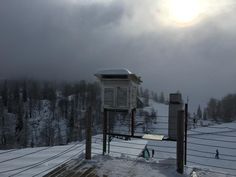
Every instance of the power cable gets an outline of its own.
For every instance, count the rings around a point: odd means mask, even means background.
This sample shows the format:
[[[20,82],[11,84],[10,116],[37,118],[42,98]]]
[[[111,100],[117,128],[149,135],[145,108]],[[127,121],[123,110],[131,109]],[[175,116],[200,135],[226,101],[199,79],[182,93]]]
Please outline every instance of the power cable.
[[[192,144],[197,145],[209,147],[222,148],[227,149],[236,150],[236,148],[227,147],[223,146],[212,145],[199,143],[188,142],[188,144]]]
[[[190,160],[187,161],[194,164],[202,165],[203,166],[216,168],[223,169],[231,170],[235,171],[236,169],[235,168],[225,167],[220,166],[222,167],[213,165],[198,163],[199,162],[194,162]]]
[[[215,154],[214,152],[208,152],[199,150],[191,149],[193,148],[189,148],[186,150],[190,151],[204,153],[216,155]],[[220,153],[221,156],[234,157],[236,157],[236,156],[227,154]]]
[[[2,163],[13,160],[21,158],[26,156],[40,152],[48,149],[54,147],[52,146],[49,147],[38,150],[37,150],[33,152],[29,153],[19,156],[9,159],[8,159],[1,161],[0,162],[1,163]]]
[[[62,156],[63,155],[74,150],[83,146],[84,145],[82,145],[78,147],[74,147],[79,144],[76,144],[71,147],[61,152],[60,153],[49,158],[34,164],[29,167],[25,169],[20,171],[21,172],[14,173],[16,174],[11,175],[11,177],[17,175],[21,173],[29,170],[38,166],[47,162],[55,159]]]
[[[194,137],[190,137],[188,138],[194,139],[207,140],[221,142],[234,143],[236,143],[236,141],[222,140],[221,140],[217,139],[219,140],[206,138]]]
[[[68,153],[66,152],[72,148],[78,144],[76,144],[59,153],[47,159],[45,159],[41,161],[34,164],[28,165],[21,167],[9,170],[1,171],[0,170],[0,175],[1,173],[5,173],[9,172],[23,169],[29,167],[31,167],[38,164],[40,165],[47,162],[48,161],[49,161],[54,158],[55,159],[54,157],[60,156],[62,153],[62,156],[64,152]]]
[[[84,149],[79,152],[70,157],[58,164],[48,169],[44,170],[39,173],[36,174],[31,177],[33,177],[37,176],[47,171],[49,171],[64,164],[71,160],[71,159],[75,158],[75,156],[82,154],[80,153],[84,151]]]

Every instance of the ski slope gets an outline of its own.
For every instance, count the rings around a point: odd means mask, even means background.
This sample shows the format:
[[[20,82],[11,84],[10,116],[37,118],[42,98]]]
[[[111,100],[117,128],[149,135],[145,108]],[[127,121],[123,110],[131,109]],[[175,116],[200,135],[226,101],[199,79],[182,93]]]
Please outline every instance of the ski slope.
[[[66,162],[70,160],[79,158],[83,159],[83,154],[85,151],[85,147],[84,142],[76,142],[69,145],[59,146],[45,147],[33,148],[5,150],[0,151],[0,177],[11,176],[20,176],[24,177],[37,176],[42,176],[46,174]],[[144,148],[147,143],[147,140],[133,140],[129,142],[137,144],[139,145],[134,148],[132,144],[124,146],[126,141],[122,140],[116,139],[111,142],[111,146],[112,152],[110,152],[110,156],[116,157],[137,158],[140,154]],[[93,136],[92,151],[92,155],[102,154],[102,146],[101,135]]]
[[[203,172],[213,173],[210,171],[217,172],[211,175],[218,176],[236,176],[236,121],[231,123],[226,123],[218,125],[214,125],[207,127],[199,127],[195,129],[188,130],[187,149],[187,166],[190,168],[197,168],[205,171]],[[161,161],[169,158],[174,160],[176,157],[176,142],[160,141],[148,141],[148,147],[150,150],[153,149],[155,150],[155,155],[154,160]],[[151,132],[159,134],[162,133],[166,136],[168,133],[168,124],[163,123],[168,121],[168,117],[164,117],[168,114],[168,106],[154,102],[153,100],[150,100],[150,104],[157,112],[158,119],[157,124],[153,124],[155,132]],[[219,152],[219,159],[215,158],[216,148]]]
[[[186,172],[184,175],[191,176],[212,176],[221,177],[236,176],[236,122],[231,123],[226,123],[218,125],[214,125],[207,127],[199,127],[188,131],[187,158]],[[20,176],[24,177],[33,176],[42,176],[46,174],[69,160],[81,158],[82,160],[85,147],[84,142],[75,142],[71,144],[62,146],[47,147],[29,148],[24,149],[0,150],[0,176]],[[146,145],[151,153],[152,148],[155,152],[154,157],[144,161],[145,164],[139,164],[139,165],[129,162],[127,168],[128,171],[133,168],[135,174],[142,176],[142,174],[147,174],[147,176],[155,176],[153,171],[147,166],[157,162],[157,164],[167,164],[166,170],[169,172],[164,172],[165,170],[156,171],[155,173],[160,176],[165,176],[164,173],[168,176],[181,176],[175,173],[175,169],[176,153],[176,142],[166,141],[150,141],[139,139],[134,139],[127,141],[114,138],[110,144],[110,151],[109,155],[112,156],[111,161],[101,162],[100,161],[101,169],[107,170],[108,166],[116,163],[116,169],[120,170],[124,169],[125,159],[134,160],[142,160],[142,156],[138,158]],[[153,107],[157,112],[157,123],[151,125],[155,129],[154,133],[167,135],[168,119],[168,106],[150,101],[150,107],[145,109],[150,111]],[[102,155],[102,135],[97,135],[92,138],[92,155]],[[219,159],[215,159],[215,152],[217,148],[219,151]],[[123,172],[120,176],[125,176],[125,169]],[[137,165],[138,169],[133,167]],[[123,159],[116,159],[121,157]],[[140,172],[138,168],[142,169]]]
[[[74,143],[69,145],[63,146],[44,147],[36,148],[29,148],[16,150],[12,150],[0,151],[0,176],[26,176],[24,177],[31,176],[42,176],[58,166],[59,165],[73,158],[75,158],[82,154],[84,150],[84,144],[80,143]]]

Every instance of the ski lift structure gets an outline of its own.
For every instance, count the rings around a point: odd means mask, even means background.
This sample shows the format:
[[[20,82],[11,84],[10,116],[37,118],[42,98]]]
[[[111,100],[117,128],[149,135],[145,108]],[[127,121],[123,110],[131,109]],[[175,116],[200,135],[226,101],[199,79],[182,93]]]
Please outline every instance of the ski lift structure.
[[[132,73],[127,69],[105,69],[107,70],[102,70],[97,72],[95,75],[98,79],[100,82],[101,86],[102,108],[102,112],[104,109],[111,110],[124,111],[133,112],[131,111],[137,108],[137,96],[138,86],[142,83],[141,78]]]
[[[130,126],[131,131],[131,135],[134,136],[134,125],[135,113],[137,106],[137,98],[138,86],[142,83],[141,78],[136,75],[132,73],[127,69],[104,69],[106,70],[101,70],[96,73],[95,75],[98,79],[100,81],[101,91],[101,112],[103,112],[104,116],[104,125],[108,124],[107,123],[107,116],[108,112],[124,112],[129,113],[127,114],[131,116],[131,123],[130,121],[131,127]],[[107,128],[107,125],[103,127]]]
[[[100,82],[101,90],[101,111],[103,114],[103,154],[106,154],[107,135],[109,136],[108,143],[108,153],[109,151],[109,144],[111,140],[112,136],[116,136],[128,138],[135,137],[133,138],[138,138],[158,140],[162,140],[164,136],[160,135],[152,135],[135,136],[135,114],[137,106],[137,98],[138,100],[137,94],[139,85],[142,83],[141,77],[140,77],[126,69],[120,68],[122,69],[107,69],[98,71],[95,75]],[[130,118],[130,127],[129,127],[131,131],[127,134],[111,133],[108,128],[108,124],[109,118],[108,119],[109,112],[126,112]]]
[[[127,138],[140,138],[148,140],[153,140],[160,141],[165,140],[170,141],[177,141],[176,149],[177,171],[183,173],[184,162],[186,165],[187,153],[187,120],[188,106],[189,105],[185,104],[185,111],[183,108],[182,97],[180,93],[170,94],[169,107],[168,134],[168,138],[164,139],[164,135],[146,134],[139,136],[135,135],[135,114],[137,106],[137,94],[139,85],[142,83],[141,77],[138,76],[132,73],[127,69],[107,69],[98,71],[95,75],[100,82],[101,90],[101,112],[103,112],[103,156],[107,151],[107,141],[108,143],[108,154],[110,151],[110,142],[114,136],[118,136]],[[127,112],[130,117],[131,117],[129,127],[131,131],[126,134],[119,134],[110,132],[110,127],[108,123],[109,119],[108,114],[110,112]]]

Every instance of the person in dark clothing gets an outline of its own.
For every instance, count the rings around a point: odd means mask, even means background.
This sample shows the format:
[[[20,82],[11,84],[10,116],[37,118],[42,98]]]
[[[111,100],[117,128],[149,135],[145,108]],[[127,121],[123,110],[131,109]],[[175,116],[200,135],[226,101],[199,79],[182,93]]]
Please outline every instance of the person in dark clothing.
[[[4,134],[3,134],[1,139],[1,143],[2,145],[6,145],[6,138]]]
[[[216,151],[215,158],[218,159],[219,159],[219,152],[217,148]]]
[[[154,149],[152,149],[152,158],[153,158],[155,153]]]
[[[150,154],[148,149],[146,145],[143,151],[143,156],[147,161],[150,157]]]

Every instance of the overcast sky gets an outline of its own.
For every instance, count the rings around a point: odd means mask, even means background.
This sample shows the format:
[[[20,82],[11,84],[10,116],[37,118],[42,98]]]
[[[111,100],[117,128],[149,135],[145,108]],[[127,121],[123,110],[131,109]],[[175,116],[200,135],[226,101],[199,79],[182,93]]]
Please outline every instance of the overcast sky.
[[[77,80],[83,79],[94,80],[93,74],[101,68],[113,68],[124,67],[141,76],[143,81],[143,87],[159,92],[163,91],[167,94],[178,90],[182,92],[185,100],[189,96],[191,107],[196,109],[197,105],[206,103],[210,97],[220,98],[228,93],[236,92],[236,3],[232,0],[203,0],[207,3],[194,23],[183,26],[179,25],[168,19],[163,7],[163,0],[48,0],[1,0],[0,5],[0,78],[9,78],[21,76],[28,77],[35,77]]]

